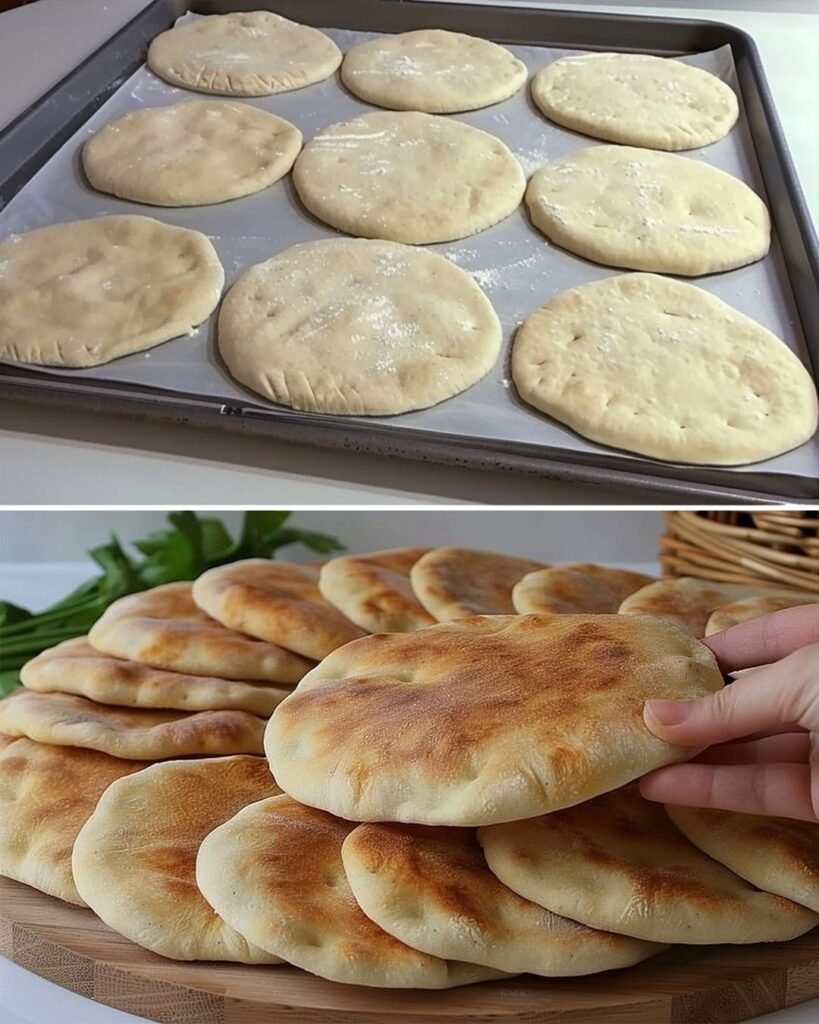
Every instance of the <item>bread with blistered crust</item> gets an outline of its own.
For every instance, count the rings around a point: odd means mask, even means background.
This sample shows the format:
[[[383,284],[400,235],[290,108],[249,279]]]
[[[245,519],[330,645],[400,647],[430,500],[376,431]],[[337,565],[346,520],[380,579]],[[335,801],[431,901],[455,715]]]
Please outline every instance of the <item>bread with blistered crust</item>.
[[[697,751],[670,745],[650,734],[642,718],[646,698],[694,698],[720,689],[723,680],[710,650],[673,624],[652,616],[529,616],[476,616],[407,633],[373,635],[354,642],[328,656],[275,711],[266,730],[265,749],[280,786],[294,798],[353,821],[396,820],[428,824],[475,825],[524,818],[586,800],[661,765],[690,758]]]
[[[483,964],[512,973],[532,973],[547,976],[577,976],[627,966],[660,952],[665,947],[592,929],[554,914],[514,893],[490,872],[473,830],[390,823],[370,823],[357,826],[347,837],[341,851],[347,877],[359,905],[375,923],[406,944],[434,956]]]
[[[789,900],[757,890],[694,846],[673,824],[662,805],[643,799],[635,784],[607,794],[585,804],[528,820],[483,828],[477,832],[490,868],[498,878],[525,898],[595,928],[609,929],[649,941],[691,944],[746,943],[787,941],[807,932],[819,922],[819,915]]]
[[[324,598],[340,610],[354,623],[368,632],[406,632],[434,624],[435,618],[426,611],[413,592],[410,580],[411,567],[431,549],[420,547],[408,547],[334,558],[325,563],[320,572],[319,587]]]
[[[332,651],[353,639],[363,636],[364,632],[324,599],[318,588],[319,571],[307,566],[275,562],[263,559],[248,559],[205,571],[193,584],[193,597],[198,606],[225,626],[279,645],[304,657],[320,660]]]
[[[303,969],[336,982],[393,988],[446,988],[499,976],[497,972],[476,965],[444,961],[411,949],[382,930],[361,912],[347,881],[341,857],[342,844],[354,826],[321,811],[303,806],[285,795],[250,805],[207,837],[202,844],[197,859],[196,876],[200,889],[218,913],[251,941]]]
[[[529,573],[513,588],[512,597],[515,610],[522,614],[616,613],[627,596],[655,581],[652,577],[639,573],[587,563],[566,563]]]
[[[784,897],[819,913],[819,823],[711,809],[676,806],[667,806],[666,810],[677,827],[700,849],[758,888]]]

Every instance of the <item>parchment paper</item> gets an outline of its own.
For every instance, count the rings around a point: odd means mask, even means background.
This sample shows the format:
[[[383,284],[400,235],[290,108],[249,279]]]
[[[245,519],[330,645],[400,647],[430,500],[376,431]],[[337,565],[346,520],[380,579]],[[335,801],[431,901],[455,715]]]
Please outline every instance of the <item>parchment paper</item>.
[[[591,264],[550,244],[530,223],[523,204],[513,215],[490,229],[457,242],[430,246],[473,274],[497,310],[504,329],[504,353],[489,376],[468,391],[431,409],[376,420],[401,434],[405,428],[477,440],[519,442],[548,449],[605,455],[611,462],[627,459],[651,466],[654,461],[589,442],[520,402],[510,384],[508,367],[511,338],[524,317],[562,290],[624,271]],[[82,143],[104,124],[132,109],[170,104],[200,95],[165,84],[143,65],[119,89],[0,212],[0,239],[50,224],[114,213],[141,214],[201,231],[210,236],[225,267],[227,288],[247,268],[298,242],[336,236],[336,232],[314,220],[298,203],[289,177],[255,195],[212,206],[183,209],[146,206],[94,192],[84,179],[79,158]],[[127,383],[191,396],[210,397],[237,408],[278,409],[233,381],[219,358],[215,345],[215,314],[193,334],[100,367],[71,371],[35,368],[45,374]],[[687,280],[714,294],[769,328],[809,363],[776,235],[769,255],[757,264],[722,274]],[[528,177],[541,164],[579,148],[600,143],[548,122],[535,108],[525,87],[510,99],[489,108],[452,116],[499,136],[518,157]],[[337,76],[306,89],[245,101],[293,121],[308,140],[322,127],[375,109],[346,92]],[[739,123],[725,139],[705,148],[684,153],[683,158],[706,162],[737,176],[766,198],[741,97]],[[815,438],[797,450],[753,466],[707,471],[726,475],[726,481],[742,487],[742,477],[768,478],[766,486],[776,492],[775,478],[819,478],[819,440]],[[714,73],[740,94],[730,46],[682,58],[686,62]],[[527,64],[531,75],[562,55],[586,51],[513,45],[508,48]],[[328,28],[327,32],[343,50],[379,34]],[[698,469],[687,467],[679,475],[696,480]],[[347,417],[324,417],[342,430]]]

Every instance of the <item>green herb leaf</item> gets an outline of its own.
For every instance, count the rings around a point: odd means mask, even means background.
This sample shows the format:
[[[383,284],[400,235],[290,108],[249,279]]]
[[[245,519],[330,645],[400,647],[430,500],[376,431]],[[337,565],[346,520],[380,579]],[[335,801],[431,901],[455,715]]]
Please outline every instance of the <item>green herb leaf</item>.
[[[11,670],[4,670],[0,671],[0,697],[5,697],[21,685],[18,670],[13,669]]]
[[[25,609],[8,601],[0,601],[0,627],[20,623],[33,618],[32,613]]]

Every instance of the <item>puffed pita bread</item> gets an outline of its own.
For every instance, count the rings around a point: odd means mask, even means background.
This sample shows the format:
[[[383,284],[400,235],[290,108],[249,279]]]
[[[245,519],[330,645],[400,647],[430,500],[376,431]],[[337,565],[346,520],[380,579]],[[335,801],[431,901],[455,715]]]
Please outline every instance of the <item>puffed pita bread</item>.
[[[666,809],[670,818],[694,845],[758,888],[786,898],[819,913],[819,824],[798,820],[717,810],[668,805]]]
[[[411,571],[412,586],[421,604],[440,622],[469,616],[515,613],[512,597],[513,587],[528,573],[545,568],[544,563],[487,551],[451,546],[433,549],[416,562]]]
[[[176,960],[216,960],[274,964],[279,959],[249,943],[214,912],[196,885],[195,864],[198,847],[207,834],[248,804],[280,793],[263,758],[237,756],[217,759],[177,761],[154,765],[109,787],[77,837],[73,851],[72,866],[78,890],[89,906],[107,925],[144,948]]]
[[[241,710],[266,718],[292,690],[259,682],[246,682],[166,671],[135,662],[102,654],[90,645],[83,636],[62,643],[41,653],[24,665],[21,671],[21,681],[29,690],[72,694],[88,698],[96,703],[139,708],[162,708],[189,711],[216,710]]]
[[[653,578],[639,573],[587,563],[566,563],[529,573],[513,588],[512,599],[516,611],[522,614],[533,613],[542,614],[616,613],[624,599],[637,590],[653,582]]]
[[[720,689],[723,680],[710,650],[673,624],[650,616],[477,616],[409,633],[385,634],[364,638],[328,656],[275,711],[265,733],[265,747],[273,772],[284,791],[299,800],[352,821],[397,821],[464,826],[515,820],[581,802],[665,764],[690,758],[696,751],[667,744],[650,734],[641,715],[647,697],[694,698]]]
[[[318,586],[319,571],[309,567],[260,559],[249,559],[209,570],[199,577],[193,585],[193,596],[198,606],[226,627],[242,631],[318,661],[339,646],[364,635],[364,631],[357,627],[321,596]]]
[[[705,636],[709,636],[743,622],[777,611],[793,607],[819,603],[819,594],[794,591],[792,595],[774,596],[759,596],[743,598],[719,607],[709,615],[705,630]]]
[[[690,577],[668,577],[653,582],[633,593],[622,602],[619,609],[619,614],[657,615],[674,622],[698,638],[706,635],[706,627],[710,616],[719,607],[749,597],[781,595],[784,591],[762,586],[724,583]]]
[[[508,972],[562,977],[589,974],[634,964],[662,950],[662,946],[588,928],[525,900],[499,882],[487,866],[473,830],[388,823],[361,824],[347,836],[341,851],[344,867],[355,898],[369,918],[399,940],[430,955],[485,965]]]
[[[305,807],[284,795],[250,805],[214,831],[201,844],[195,872],[200,890],[219,915],[253,943],[312,973],[332,981],[378,987],[442,989],[498,976],[498,972],[468,964],[452,963],[417,952],[392,937],[368,919],[357,905],[345,875],[340,848],[354,826],[315,809]]]
[[[0,737],[0,803],[0,874],[70,903],[86,906],[76,887],[71,868],[71,853],[77,834],[95,808],[99,798],[112,782],[145,767],[144,762],[118,759],[92,750],[44,745],[25,738]]]
[[[203,711],[192,713],[164,709],[160,710],[107,706],[77,696],[60,693],[38,693],[23,689],[0,701],[0,730],[11,736],[25,736],[38,742],[60,746],[74,746],[95,750],[125,759],[158,760],[189,756],[212,756],[236,753],[261,753],[265,720],[243,711]]]
[[[490,868],[501,881],[524,897],[595,928],[610,929],[649,941],[690,944],[745,943],[784,941],[805,933],[819,923],[818,915],[782,897],[760,892],[695,847],[672,823],[662,805],[641,798],[637,786],[628,786],[579,806],[524,821],[493,826],[477,832]]]
[[[242,680],[260,680],[294,685],[313,666],[313,662],[279,646],[227,628],[207,614],[194,602],[191,583],[180,582],[168,584],[122,598],[112,604],[94,625],[89,634],[89,642],[101,652],[178,672]]]
[[[153,72],[172,85],[207,93],[243,96],[263,96],[301,88],[328,78],[341,63],[342,55],[335,43],[322,32],[267,11],[252,11],[202,17],[179,24],[153,38],[148,50],[147,63]]]
[[[320,569],[319,588],[323,596],[358,626],[371,633],[390,632],[406,632],[434,624],[436,620],[415,597],[410,580],[411,567],[431,549],[420,547],[410,547],[375,552],[364,555],[345,556],[330,560]]]

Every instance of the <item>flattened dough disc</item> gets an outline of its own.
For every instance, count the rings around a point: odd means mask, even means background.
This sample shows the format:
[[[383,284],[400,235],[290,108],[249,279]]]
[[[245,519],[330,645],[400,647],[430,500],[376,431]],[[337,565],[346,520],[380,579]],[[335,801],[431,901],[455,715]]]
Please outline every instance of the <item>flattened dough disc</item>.
[[[324,128],[306,144],[293,169],[293,181],[304,206],[319,219],[348,234],[415,244],[426,244],[457,239],[483,231],[511,214],[518,207],[525,189],[525,174],[515,157],[500,139],[462,122],[424,113],[379,111]]]
[[[183,207],[219,203],[260,191],[280,179],[290,170],[301,148],[302,136],[296,127],[284,119],[246,103],[227,100],[194,100],[163,107],[153,107],[130,111],[106,125],[88,140],[82,150],[83,167],[91,185],[97,190],[136,202],[171,207]]]
[[[471,387],[492,368],[501,349],[502,329],[492,305],[470,275],[437,253],[384,241],[337,239],[299,244],[246,272],[227,294],[219,316],[219,350],[236,380],[273,401],[304,411],[354,415],[388,415],[429,407]]]
[[[540,168],[530,179],[525,198],[533,222],[548,238],[570,252],[603,265],[695,277],[727,270],[755,262],[767,254],[770,243],[770,218],[763,200],[738,178],[694,158],[623,146],[594,146],[577,150]]]
[[[738,118],[738,102],[733,90],[713,74],[677,60],[641,54],[602,53],[562,58],[546,66],[533,79],[531,88],[534,102],[549,119],[569,129],[612,142],[663,150],[685,150],[707,145],[725,136]]]
[[[346,53],[341,71],[342,82],[358,97],[376,105],[395,110],[413,110],[440,114],[477,109],[501,102],[517,92],[527,79],[527,66],[505,48],[493,42],[470,35],[435,29],[421,30],[383,36],[357,44]]]
[[[126,354],[141,351],[178,336],[190,333],[209,316],[218,302],[224,282],[224,272],[215,250],[206,235],[142,216],[112,215],[50,226],[7,238],[0,247],[0,359],[49,366],[82,367],[101,365]]]
[[[202,92],[225,95],[260,96],[301,88],[323,80],[331,75],[341,63],[342,55],[335,43],[321,32],[267,11],[252,11],[210,16],[179,24],[154,38],[148,50],[148,65],[155,74],[174,85]]]
[[[770,331],[702,289],[654,274],[619,275],[562,292],[530,315],[516,334],[512,354],[512,376],[522,399],[593,441],[664,460],[705,465],[738,465],[762,461],[797,447],[812,437],[817,427],[817,398],[814,383],[798,357]]]

